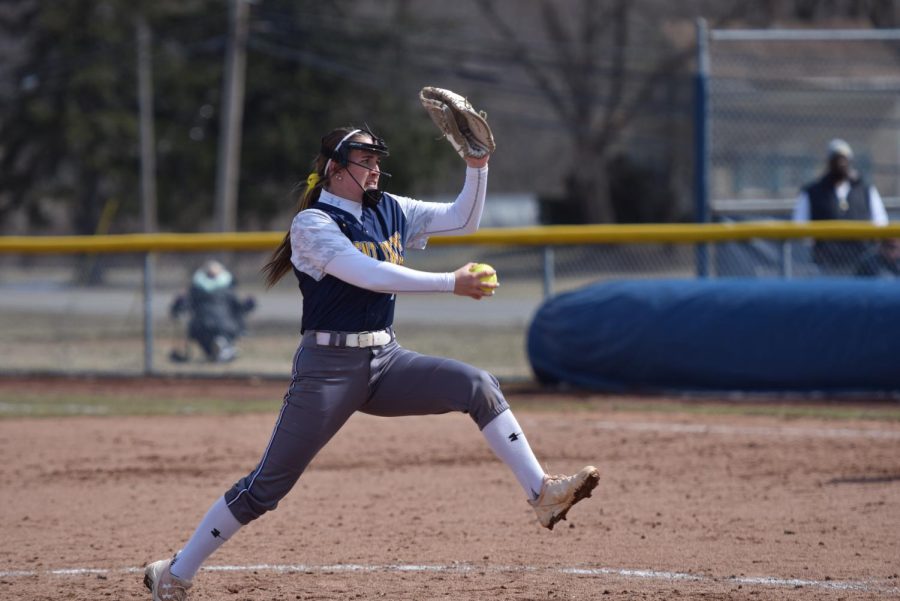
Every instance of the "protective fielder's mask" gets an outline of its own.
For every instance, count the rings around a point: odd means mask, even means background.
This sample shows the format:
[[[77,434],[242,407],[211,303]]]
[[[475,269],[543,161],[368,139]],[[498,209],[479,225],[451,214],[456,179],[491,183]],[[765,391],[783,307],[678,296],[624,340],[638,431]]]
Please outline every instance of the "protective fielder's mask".
[[[366,168],[366,167],[349,159],[350,151],[355,150],[367,151],[380,156],[385,157],[389,156],[388,147],[382,138],[378,137],[368,130],[357,129],[352,131],[340,141],[333,151],[328,151],[323,140],[320,152],[324,156],[344,167],[352,164]],[[363,206],[373,208],[381,201],[383,194],[381,187],[383,179],[391,177],[390,173],[380,171],[379,189],[363,189]],[[347,139],[360,133],[368,134],[372,139],[372,144],[355,140]],[[355,182],[362,188],[362,184]]]

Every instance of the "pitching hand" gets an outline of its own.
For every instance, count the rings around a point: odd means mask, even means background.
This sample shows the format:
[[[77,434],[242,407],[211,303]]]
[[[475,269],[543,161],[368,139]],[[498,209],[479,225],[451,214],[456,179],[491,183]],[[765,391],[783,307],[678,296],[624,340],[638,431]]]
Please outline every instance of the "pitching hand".
[[[493,296],[495,290],[500,284],[485,282],[480,279],[497,273],[491,269],[474,272],[470,271],[471,267],[476,264],[471,262],[454,271],[455,278],[454,293],[461,296],[466,296],[478,300],[486,296]]]

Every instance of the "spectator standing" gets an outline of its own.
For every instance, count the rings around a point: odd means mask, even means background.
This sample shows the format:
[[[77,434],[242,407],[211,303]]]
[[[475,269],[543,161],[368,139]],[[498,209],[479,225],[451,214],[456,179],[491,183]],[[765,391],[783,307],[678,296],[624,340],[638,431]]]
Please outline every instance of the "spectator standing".
[[[841,139],[834,139],[828,144],[827,171],[818,179],[805,186],[797,199],[793,213],[793,222],[805,222],[819,220],[864,220],[880,226],[888,225],[888,217],[881,197],[877,189],[866,182],[852,166],[854,154],[849,144]],[[872,249],[872,244],[864,241],[817,241],[813,243],[812,253],[814,261],[825,274],[848,275]]]

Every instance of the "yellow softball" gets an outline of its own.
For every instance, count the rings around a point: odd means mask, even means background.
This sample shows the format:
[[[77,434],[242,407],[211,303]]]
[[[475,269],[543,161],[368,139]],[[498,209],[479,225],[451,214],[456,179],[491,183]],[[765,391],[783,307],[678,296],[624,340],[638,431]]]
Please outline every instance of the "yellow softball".
[[[491,265],[484,263],[477,263],[470,267],[470,272],[475,273],[487,270],[493,270],[494,274],[480,278],[482,282],[494,284],[498,283],[496,271]],[[491,288],[482,288],[484,291],[489,293],[495,290]]]

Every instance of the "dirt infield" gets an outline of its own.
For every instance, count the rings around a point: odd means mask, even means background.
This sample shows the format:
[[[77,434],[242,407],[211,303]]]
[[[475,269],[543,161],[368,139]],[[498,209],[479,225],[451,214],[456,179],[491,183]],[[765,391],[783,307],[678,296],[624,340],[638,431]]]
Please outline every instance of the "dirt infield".
[[[462,415],[386,419],[357,414],[320,454],[278,509],[246,528],[214,555],[196,580],[191,600],[411,600],[710,599],[883,599],[900,598],[900,422],[759,416],[648,405],[643,410],[621,410],[627,399],[563,398],[532,391],[512,391],[509,399],[539,458],[553,472],[569,472],[591,462],[601,467],[601,487],[552,532],[539,528],[513,476],[494,458],[470,419]],[[176,552],[215,498],[256,464],[274,423],[274,410],[236,415],[88,416],[65,418],[10,418],[0,420],[0,599],[150,599],[141,583],[140,565]],[[281,382],[0,380],[0,392],[59,389],[89,394],[155,393],[172,397],[281,398]]]

